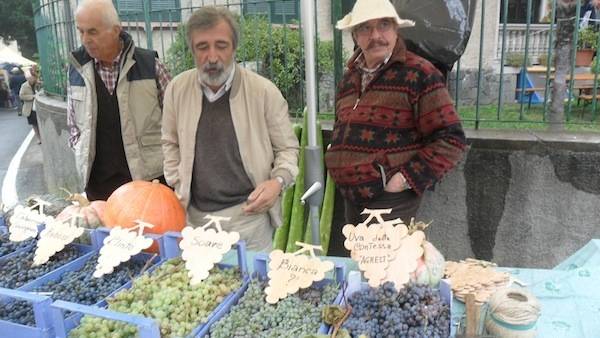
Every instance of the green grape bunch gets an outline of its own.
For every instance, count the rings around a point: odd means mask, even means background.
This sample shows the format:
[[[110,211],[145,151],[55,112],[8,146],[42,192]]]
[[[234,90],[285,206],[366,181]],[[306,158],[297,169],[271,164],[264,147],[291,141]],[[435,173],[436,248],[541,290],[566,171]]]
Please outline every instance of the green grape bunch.
[[[188,272],[185,268],[185,263],[178,257],[163,264],[151,274],[147,274],[135,280],[132,288],[118,293],[113,298],[108,300],[110,310],[119,312],[139,315],[156,320],[159,324],[161,337],[184,337],[190,334],[195,327],[207,321],[208,317],[225,298],[233,292],[241,287],[242,278],[238,268],[212,269],[208,278],[197,285],[191,286]],[[135,326],[121,322],[89,316],[85,316],[82,320],[80,326],[70,332],[69,337],[78,338],[93,338],[116,337],[123,338],[136,337],[137,331]]]
[[[321,289],[313,287],[299,290],[296,294],[291,295],[274,304],[266,303],[264,289],[267,283],[254,278],[245,293],[238,303],[231,310],[228,315],[220,320],[210,328],[210,338],[294,338],[316,333],[321,325],[321,314],[324,307],[332,304],[339,291],[339,286],[332,283]]]

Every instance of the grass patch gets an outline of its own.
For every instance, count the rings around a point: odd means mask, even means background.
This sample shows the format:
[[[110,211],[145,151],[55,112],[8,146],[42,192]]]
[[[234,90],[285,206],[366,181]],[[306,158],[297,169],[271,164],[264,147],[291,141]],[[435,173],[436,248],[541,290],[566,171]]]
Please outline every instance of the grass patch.
[[[544,114],[543,104],[533,105],[528,109],[526,103],[521,111],[521,104],[505,104],[499,113],[497,105],[483,105],[479,107],[479,116],[477,119],[475,106],[458,106],[458,111],[465,128],[475,128],[476,121],[479,120],[479,129],[506,129],[544,130],[548,128],[547,118],[549,111],[549,104]],[[577,106],[573,101],[570,114],[567,114],[568,108],[566,103],[565,108],[565,113],[567,116],[567,120],[565,124],[565,129],[569,131],[591,131],[600,132],[600,104],[596,109],[595,115],[592,111],[592,105],[582,105]]]

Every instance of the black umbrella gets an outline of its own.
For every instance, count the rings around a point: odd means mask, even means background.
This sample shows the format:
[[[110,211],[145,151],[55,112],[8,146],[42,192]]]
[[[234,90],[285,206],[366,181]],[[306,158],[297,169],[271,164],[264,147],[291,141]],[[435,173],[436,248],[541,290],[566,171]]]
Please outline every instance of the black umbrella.
[[[475,12],[476,0],[391,0],[400,16],[404,19],[409,19],[415,21],[415,27],[403,28],[401,32],[409,49],[432,62],[439,68],[444,66],[448,72],[454,63],[460,58],[466,47],[471,32]]]

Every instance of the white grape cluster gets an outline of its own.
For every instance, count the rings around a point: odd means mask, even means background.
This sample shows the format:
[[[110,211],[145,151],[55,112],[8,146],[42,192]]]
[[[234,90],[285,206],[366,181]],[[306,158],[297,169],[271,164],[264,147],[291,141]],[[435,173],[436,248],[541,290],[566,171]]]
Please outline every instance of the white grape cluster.
[[[291,295],[275,304],[266,303],[264,289],[267,283],[254,279],[250,284],[246,292],[237,305],[233,307],[230,313],[211,327],[210,338],[283,338],[287,337],[292,338],[301,337],[308,334],[316,334],[321,324],[321,315],[323,307],[332,304],[339,290],[338,286],[334,284],[329,284],[321,290],[314,288],[302,289],[295,294]]]
[[[227,269],[214,268],[207,279],[195,286],[190,286],[190,278],[183,262],[179,257],[165,263],[150,275],[145,275],[137,279],[131,289],[118,293],[113,299],[109,299],[109,309],[120,312],[140,315],[158,320],[162,337],[182,337],[188,335],[196,327],[207,320],[210,313],[230,294],[241,286],[241,276],[238,270],[233,268]],[[137,329],[131,325],[90,316],[86,316],[81,320],[81,325],[70,333],[70,337],[80,338],[101,337],[136,337]]]

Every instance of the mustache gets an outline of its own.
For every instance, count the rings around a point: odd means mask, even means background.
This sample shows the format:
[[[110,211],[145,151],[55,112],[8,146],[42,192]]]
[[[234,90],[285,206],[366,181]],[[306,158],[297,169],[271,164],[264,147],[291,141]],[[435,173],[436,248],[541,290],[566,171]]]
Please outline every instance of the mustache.
[[[224,70],[224,66],[223,64],[218,62],[219,63],[208,63],[206,64],[202,67],[203,71],[207,72],[210,71],[222,71]]]
[[[368,44],[367,49],[369,49],[377,47],[384,47],[388,46],[388,43],[382,40],[373,40]]]

